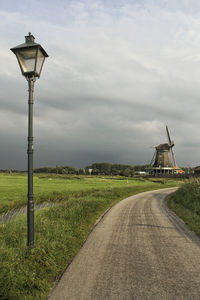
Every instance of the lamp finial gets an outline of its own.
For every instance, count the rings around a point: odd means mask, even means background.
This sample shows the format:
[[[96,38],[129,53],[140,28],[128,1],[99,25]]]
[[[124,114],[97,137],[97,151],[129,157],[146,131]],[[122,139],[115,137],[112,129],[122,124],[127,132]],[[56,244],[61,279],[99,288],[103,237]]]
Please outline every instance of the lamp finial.
[[[31,33],[30,31],[26,37],[25,35],[25,39],[26,43],[34,43],[35,38],[34,37]]]

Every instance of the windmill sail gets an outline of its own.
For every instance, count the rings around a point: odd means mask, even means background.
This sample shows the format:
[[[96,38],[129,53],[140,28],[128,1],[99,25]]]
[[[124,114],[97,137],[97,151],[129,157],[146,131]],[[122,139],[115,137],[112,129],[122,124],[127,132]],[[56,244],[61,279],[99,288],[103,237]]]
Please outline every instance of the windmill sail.
[[[171,152],[174,166],[176,166],[176,162],[174,153],[172,147],[174,146],[174,142],[172,141],[171,140],[168,128],[166,125],[166,130],[168,139]]]
[[[155,159],[156,155],[156,151],[155,151],[151,161],[150,163],[151,167]]]

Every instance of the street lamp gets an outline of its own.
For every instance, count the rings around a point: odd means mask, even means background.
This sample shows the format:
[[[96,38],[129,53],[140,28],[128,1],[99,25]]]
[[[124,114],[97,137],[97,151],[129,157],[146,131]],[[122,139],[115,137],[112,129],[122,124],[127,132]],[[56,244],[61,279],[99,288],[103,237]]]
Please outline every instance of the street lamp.
[[[34,83],[38,76],[39,79],[45,58],[49,56],[41,46],[41,45],[34,42],[35,38],[29,31],[29,35],[25,37],[25,43],[19,45],[15,47],[10,49],[16,56],[23,76],[27,79],[28,83],[29,90],[28,111],[28,147],[27,151],[28,157],[28,192],[27,215],[27,243],[29,247],[34,247],[34,207],[33,184],[33,106],[34,102],[33,99]]]

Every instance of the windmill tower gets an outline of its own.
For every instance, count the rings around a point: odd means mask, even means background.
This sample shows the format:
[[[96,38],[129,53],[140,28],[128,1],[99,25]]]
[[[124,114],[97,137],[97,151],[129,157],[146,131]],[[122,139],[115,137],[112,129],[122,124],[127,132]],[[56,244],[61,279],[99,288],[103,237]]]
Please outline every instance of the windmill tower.
[[[168,128],[166,125],[166,130],[168,141],[168,143],[161,144],[155,147],[155,152],[150,164],[151,166],[149,169],[150,173],[157,174],[170,174],[174,173],[176,168],[176,162],[174,153],[172,148],[174,147],[174,142],[171,140]]]

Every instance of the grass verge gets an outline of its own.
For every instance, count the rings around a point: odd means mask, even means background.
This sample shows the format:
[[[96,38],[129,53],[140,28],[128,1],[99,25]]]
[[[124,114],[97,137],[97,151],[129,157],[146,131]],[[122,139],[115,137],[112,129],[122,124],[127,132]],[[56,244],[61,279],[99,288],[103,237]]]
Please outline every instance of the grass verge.
[[[169,180],[164,183],[144,182],[142,186],[132,186],[112,188],[101,191],[95,191],[88,196],[72,199],[63,195],[62,200],[54,207],[35,212],[35,248],[28,252],[26,245],[26,218],[23,216],[19,217],[8,223],[0,225],[0,299],[28,299],[41,300],[46,298],[50,290],[56,281],[79,250],[96,220],[106,209],[125,197],[145,191],[173,186],[177,183]]]
[[[173,195],[169,196],[168,203],[169,208],[175,212],[188,226],[191,230],[193,230],[199,237],[200,235],[200,182],[196,180],[193,180],[181,186]]]

